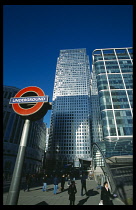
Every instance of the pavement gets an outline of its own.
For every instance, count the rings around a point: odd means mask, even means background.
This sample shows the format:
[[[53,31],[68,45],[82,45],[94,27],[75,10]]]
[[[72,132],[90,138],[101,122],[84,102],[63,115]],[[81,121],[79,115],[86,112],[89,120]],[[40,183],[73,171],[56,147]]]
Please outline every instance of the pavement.
[[[42,191],[42,185],[30,188],[30,190],[31,191],[27,192],[22,189],[20,190],[19,197],[17,205],[69,205],[69,199],[67,182],[65,182],[64,191],[62,192],[60,192],[59,188],[56,195],[53,194],[53,184],[49,184],[47,187],[47,191],[45,192]],[[75,202],[75,205],[99,205],[100,197],[101,190],[96,188],[97,186],[96,182],[93,180],[86,180],[86,183],[88,194],[86,197],[84,190],[83,193],[84,193],[82,197],[81,194],[81,180],[75,180],[77,190]],[[5,189],[8,187],[9,188],[8,184],[6,185],[4,185],[3,194],[3,205],[6,205],[6,199],[8,194],[8,190],[4,190]],[[117,198],[116,198],[112,200],[114,206],[115,205],[125,205],[122,201]],[[58,186],[60,189],[60,182]]]

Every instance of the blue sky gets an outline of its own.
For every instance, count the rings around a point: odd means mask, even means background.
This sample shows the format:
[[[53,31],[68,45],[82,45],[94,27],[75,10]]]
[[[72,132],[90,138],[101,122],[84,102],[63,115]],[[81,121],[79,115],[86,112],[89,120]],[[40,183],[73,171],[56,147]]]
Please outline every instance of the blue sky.
[[[90,66],[92,62],[91,54],[93,50],[96,49],[118,47],[129,47],[133,46],[133,5],[4,5],[3,8],[3,85],[13,86],[22,89],[28,86],[39,86],[50,98],[50,103],[52,99],[57,59],[60,50],[65,49],[86,48],[88,54],[90,59]],[[44,122],[47,123],[48,128],[50,125],[50,121],[51,111],[48,111],[44,118]]]

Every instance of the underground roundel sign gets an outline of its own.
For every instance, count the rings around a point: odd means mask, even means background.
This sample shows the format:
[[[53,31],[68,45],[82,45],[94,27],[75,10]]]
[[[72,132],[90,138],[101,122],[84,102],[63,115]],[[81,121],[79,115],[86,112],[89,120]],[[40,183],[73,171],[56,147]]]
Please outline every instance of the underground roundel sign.
[[[46,113],[50,108],[51,110],[51,104],[47,101],[49,100],[47,95],[44,94],[43,90],[38,87],[34,86],[30,86],[20,90],[13,98],[10,98],[10,102],[8,103],[12,104],[12,107],[15,112],[20,115],[24,118],[29,119],[33,121],[41,119]]]

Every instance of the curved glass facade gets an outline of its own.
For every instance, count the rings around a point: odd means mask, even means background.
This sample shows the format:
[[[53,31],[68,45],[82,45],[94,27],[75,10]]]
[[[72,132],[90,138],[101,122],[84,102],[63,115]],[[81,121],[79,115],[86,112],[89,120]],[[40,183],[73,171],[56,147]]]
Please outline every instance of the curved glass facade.
[[[114,48],[110,49],[99,49],[93,51],[93,72],[95,72],[97,84],[99,100],[101,116],[102,121],[103,139],[107,144],[106,148],[112,148],[106,150],[110,152],[114,148],[116,155],[121,155],[120,151],[122,150],[122,155],[123,153],[127,154],[127,148],[123,149],[117,150],[117,145],[123,145],[120,147],[124,148],[125,145],[129,145],[128,154],[132,153],[133,124],[133,82],[133,57],[132,48]]]

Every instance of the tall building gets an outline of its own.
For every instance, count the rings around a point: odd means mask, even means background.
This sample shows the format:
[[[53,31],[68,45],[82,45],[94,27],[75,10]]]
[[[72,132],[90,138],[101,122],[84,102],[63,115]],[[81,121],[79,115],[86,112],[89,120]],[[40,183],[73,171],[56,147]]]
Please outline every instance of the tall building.
[[[91,71],[91,105],[90,103],[91,107],[91,123],[90,121],[91,129],[91,140],[92,144],[94,142],[98,142],[103,140],[102,124],[100,112],[99,98],[97,86],[97,82],[95,72],[94,70],[92,73]]]
[[[13,111],[12,107],[9,103],[10,98],[15,96],[16,94],[20,89],[10,86],[4,86],[3,91],[3,144],[3,172],[7,175],[11,175],[13,172],[19,145],[21,137],[24,124],[24,119]],[[44,155],[45,146],[46,128],[45,123],[43,123],[43,119],[41,119],[41,120],[33,122],[30,123],[29,133],[28,135],[27,146],[25,156],[24,164],[23,168],[23,172],[28,172],[28,171],[33,173],[38,172],[42,169],[42,159]]]
[[[45,152],[49,151],[48,150],[49,135],[50,129],[50,128],[46,128],[46,138],[45,142],[46,146],[45,147]]]
[[[133,74],[133,53],[131,47],[127,48],[117,48],[97,49],[93,51],[92,57],[93,63],[92,68],[92,72],[94,79],[94,87],[92,83],[93,95],[98,95],[99,101],[96,105],[100,106],[101,120],[103,135],[103,139],[101,143],[100,143],[104,149],[106,156],[123,155],[132,155],[132,151],[133,127],[133,78],[132,80]],[[93,141],[98,141],[94,139],[96,135],[95,134]]]
[[[57,63],[55,79],[53,95],[52,110],[51,120],[49,141],[48,150],[48,158],[56,160],[58,164],[58,166],[62,166],[67,163],[73,163],[74,167],[79,167],[79,159],[81,158],[89,159],[91,156],[91,149],[90,142],[91,144],[90,127],[90,83],[91,79],[90,72],[89,58],[86,53],[86,49],[69,49],[67,50],[60,50],[60,54]]]

